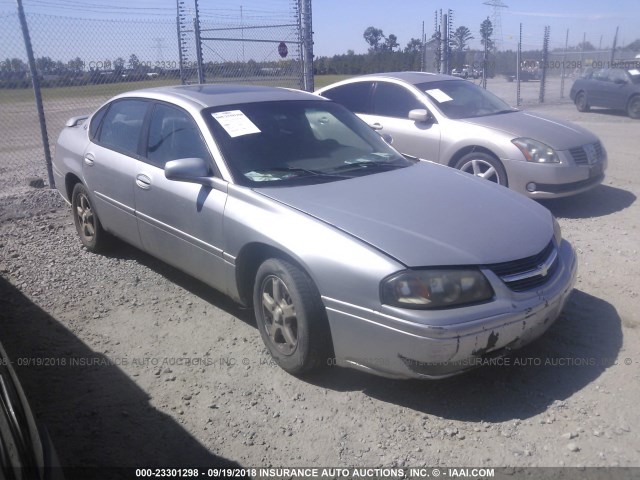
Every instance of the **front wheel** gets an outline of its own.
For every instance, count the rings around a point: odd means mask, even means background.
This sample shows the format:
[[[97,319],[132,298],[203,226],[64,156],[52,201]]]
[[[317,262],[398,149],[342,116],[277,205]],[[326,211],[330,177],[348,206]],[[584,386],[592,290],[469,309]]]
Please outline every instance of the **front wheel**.
[[[501,162],[493,156],[483,152],[472,152],[463,156],[454,166],[456,168],[462,171],[504,186],[508,186],[507,174]]]
[[[327,363],[330,357],[331,341],[326,313],[315,284],[305,272],[295,265],[282,259],[273,258],[265,261],[259,268],[255,278],[253,299],[256,322],[264,343],[277,364],[286,371],[294,375],[299,375]]]
[[[107,245],[108,241],[107,234],[104,230],[92,204],[90,197],[86,188],[81,183],[77,183],[74,188],[72,194],[72,208],[75,227],[82,244],[90,251],[95,252],[103,250]]]
[[[590,105],[588,104],[587,97],[585,92],[581,91],[576,95],[575,102],[576,107],[578,111],[583,112],[588,112],[590,109]]]
[[[640,95],[635,95],[637,96],[632,97],[629,102],[627,108],[627,112],[630,118],[636,119],[640,119]]]

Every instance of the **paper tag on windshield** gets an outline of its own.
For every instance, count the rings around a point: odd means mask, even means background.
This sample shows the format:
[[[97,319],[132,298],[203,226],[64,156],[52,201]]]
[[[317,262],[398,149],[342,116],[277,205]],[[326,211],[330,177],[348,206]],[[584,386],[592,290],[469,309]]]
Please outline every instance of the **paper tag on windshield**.
[[[426,93],[428,94],[438,102],[441,103],[449,101],[450,101],[454,100],[450,97],[444,92],[439,89],[430,89],[432,90],[427,90]]]
[[[211,114],[232,138],[248,134],[259,133],[261,132],[255,124],[240,110],[232,110],[234,111],[216,112]]]
[[[636,69],[631,69],[633,70],[629,70],[629,73],[632,75],[640,75],[640,70]]]

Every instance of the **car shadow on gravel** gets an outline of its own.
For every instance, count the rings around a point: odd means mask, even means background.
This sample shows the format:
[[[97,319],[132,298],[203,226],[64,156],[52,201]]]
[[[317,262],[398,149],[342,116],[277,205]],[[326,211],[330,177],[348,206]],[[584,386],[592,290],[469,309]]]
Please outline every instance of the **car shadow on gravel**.
[[[33,303],[4,278],[0,277],[0,338],[14,365],[31,406],[39,420],[48,428],[67,478],[133,478],[133,468],[145,468],[240,467],[236,463],[212,454],[171,417],[155,409],[150,403],[150,397],[113,362],[106,356],[93,350],[53,317]]]
[[[318,374],[308,380],[321,387],[341,391],[361,391],[373,398],[424,413],[448,419],[475,422],[502,422],[518,419],[527,419],[544,412],[554,403],[562,402],[594,381],[608,368],[632,368],[624,364],[614,365],[622,343],[621,320],[615,308],[606,301],[578,290],[574,290],[560,318],[542,337],[504,360],[503,365],[487,366],[457,376],[435,381],[403,380],[390,380],[349,370],[336,368]]]
[[[625,209],[629,207],[636,201],[637,197],[631,192],[621,189],[605,185],[601,185],[594,189],[575,196],[565,198],[545,200],[539,200],[539,203],[549,209],[556,217],[563,218],[575,219],[599,217],[609,215]]]
[[[219,309],[243,321],[247,324],[257,328],[252,308],[245,308],[227,296],[201,281],[133,246],[119,240],[115,239],[109,249],[101,254],[107,257],[122,260],[133,260],[167,279],[170,282],[186,290]]]

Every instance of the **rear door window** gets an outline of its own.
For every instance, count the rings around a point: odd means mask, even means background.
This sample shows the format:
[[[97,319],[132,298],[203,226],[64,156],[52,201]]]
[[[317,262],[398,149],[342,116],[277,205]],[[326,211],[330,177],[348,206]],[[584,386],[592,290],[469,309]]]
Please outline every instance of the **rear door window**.
[[[377,82],[373,97],[373,113],[377,115],[397,118],[408,119],[409,112],[414,109],[424,109],[425,107],[410,91],[400,85],[384,82]]]
[[[336,87],[328,90],[322,93],[323,96],[343,105],[348,109],[355,113],[370,113],[369,103],[370,93],[374,82],[356,82]]]
[[[146,113],[149,106],[149,102],[143,100],[134,99],[130,100],[119,100],[112,103],[104,118],[99,134],[99,139],[98,143],[105,147],[130,156],[136,156],[139,152],[140,137]]]

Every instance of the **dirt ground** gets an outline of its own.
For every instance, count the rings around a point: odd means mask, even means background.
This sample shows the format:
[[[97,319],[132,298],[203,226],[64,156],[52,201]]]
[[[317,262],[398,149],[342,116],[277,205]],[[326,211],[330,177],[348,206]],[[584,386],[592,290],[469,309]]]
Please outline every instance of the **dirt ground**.
[[[394,381],[344,369],[328,368],[303,380],[290,376],[270,362],[251,313],[201,283],[122,243],[105,255],[93,255],[79,247],[69,208],[53,190],[24,188],[17,178],[0,193],[0,339],[12,358],[37,416],[48,428],[63,465],[79,467],[132,466],[214,466],[225,462],[245,466],[481,466],[640,466],[640,417],[636,406],[640,395],[640,208],[640,123],[608,110],[582,114],[569,104],[535,108],[589,128],[601,138],[610,156],[605,183],[591,192],[567,199],[543,202],[558,218],[565,236],[579,252],[579,279],[563,315],[544,336],[498,366],[484,368],[442,381]]]

